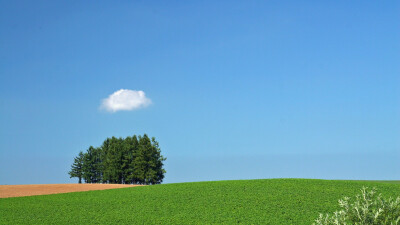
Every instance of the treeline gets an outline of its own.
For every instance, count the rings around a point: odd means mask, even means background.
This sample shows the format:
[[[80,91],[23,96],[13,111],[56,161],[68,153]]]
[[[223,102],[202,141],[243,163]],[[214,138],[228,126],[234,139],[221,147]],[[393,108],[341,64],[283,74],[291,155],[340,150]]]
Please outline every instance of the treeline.
[[[136,136],[121,138],[112,137],[105,140],[101,147],[96,147],[90,146],[86,152],[80,152],[78,156],[74,158],[74,162],[69,173],[70,177],[77,177],[79,183],[82,183],[82,178],[85,183],[102,183],[125,184],[158,184],[162,182],[166,172],[163,168],[163,163],[166,159],[161,154],[159,144],[154,137],[150,138],[145,134],[142,136]]]

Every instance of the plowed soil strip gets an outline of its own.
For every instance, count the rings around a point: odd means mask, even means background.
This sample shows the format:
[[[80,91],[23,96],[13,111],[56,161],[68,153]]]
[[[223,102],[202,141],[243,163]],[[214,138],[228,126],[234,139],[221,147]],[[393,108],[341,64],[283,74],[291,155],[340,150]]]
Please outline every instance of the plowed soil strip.
[[[140,185],[116,184],[42,184],[38,185],[0,185],[0,198],[16,197],[38,195],[42,195],[62,193],[75,192],[97,190],[101,190],[119,188],[125,188],[129,187],[142,186]]]

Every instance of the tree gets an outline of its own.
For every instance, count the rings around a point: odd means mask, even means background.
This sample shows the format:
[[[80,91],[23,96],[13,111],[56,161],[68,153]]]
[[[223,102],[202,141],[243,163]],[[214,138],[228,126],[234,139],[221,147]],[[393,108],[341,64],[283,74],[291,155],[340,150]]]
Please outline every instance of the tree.
[[[165,156],[164,158],[161,154],[161,150],[159,146],[159,144],[156,140],[155,137],[152,137],[152,148],[153,146],[152,152],[153,150],[152,164],[154,164],[155,165],[153,169],[154,169],[155,173],[152,179],[152,183],[155,184],[159,184],[163,181],[164,177],[165,172],[166,173],[165,169],[163,169],[163,161],[167,160]]]
[[[143,137],[139,136],[139,146],[133,162],[134,172],[133,174],[136,179],[137,183],[142,184],[157,184],[161,183],[163,179],[166,172],[162,167],[163,163],[166,159],[161,155],[161,151],[159,147],[158,143],[154,138],[150,139],[145,133]]]
[[[107,138],[103,143],[101,147],[103,159],[102,162],[102,171],[103,177],[102,182],[105,183],[110,183],[111,177],[111,173],[109,168],[110,162],[110,160],[108,156],[109,152],[111,139],[109,138]]]
[[[92,151],[92,159],[91,163],[93,164],[93,173],[92,182],[95,183],[99,183],[103,182],[103,156],[102,149],[100,148],[94,148]]]
[[[125,149],[124,154],[122,168],[124,172],[124,183],[132,184],[137,183],[137,182],[134,175],[134,158],[137,152],[138,148],[139,145],[138,140],[136,135],[135,135],[131,137],[127,137],[124,141],[124,145]]]
[[[82,169],[83,165],[83,161],[84,155],[82,151],[80,151],[78,156],[74,158],[74,162],[71,166],[71,169],[68,174],[70,175],[70,178],[76,177],[79,179],[78,182],[78,183],[82,183],[83,172]]]
[[[103,156],[101,148],[95,148],[92,146],[90,146],[87,151],[83,155],[83,163],[82,167],[83,179],[84,179],[86,183],[98,183],[102,182],[103,178],[103,168],[102,160]]]
[[[122,147],[123,147],[121,138],[117,139],[119,138],[111,137],[113,138],[109,139],[109,143],[107,148],[105,152],[105,166],[104,171],[107,183],[122,183],[122,174],[123,172],[121,167],[122,161]]]
[[[90,146],[84,155],[83,160],[83,168],[82,166],[83,174],[83,178],[85,181],[85,183],[93,183],[94,172],[93,158],[93,151],[94,147],[92,146]]]
[[[70,173],[71,177],[79,177],[80,184],[82,177],[86,183],[107,183],[140,184],[158,184],[162,182],[166,172],[163,168],[163,163],[166,159],[161,154],[158,142],[154,138],[150,139],[147,134],[138,137],[135,135],[124,139],[115,137],[107,138],[103,143],[101,147],[97,148],[90,146],[85,153],[80,152],[79,156],[76,157]]]

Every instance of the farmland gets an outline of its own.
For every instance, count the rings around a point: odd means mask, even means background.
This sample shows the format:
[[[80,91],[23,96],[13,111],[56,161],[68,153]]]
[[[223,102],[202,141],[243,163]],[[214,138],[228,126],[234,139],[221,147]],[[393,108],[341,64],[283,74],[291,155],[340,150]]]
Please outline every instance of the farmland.
[[[267,179],[265,180],[249,180],[181,183],[106,190],[11,198],[0,199],[0,224],[7,224],[112,224],[225,224],[241,223],[246,224],[311,224],[320,212],[325,213],[332,212],[338,209],[337,200],[344,196],[355,196],[363,186],[375,187],[386,196],[400,196],[400,184],[395,182],[365,181],[316,180],[304,179]]]
[[[111,189],[116,188],[123,188],[136,186],[138,185],[114,184],[44,184],[40,185],[0,185],[0,198],[15,197],[27,196],[40,195],[54,194],[63,193],[84,191],[99,190]]]

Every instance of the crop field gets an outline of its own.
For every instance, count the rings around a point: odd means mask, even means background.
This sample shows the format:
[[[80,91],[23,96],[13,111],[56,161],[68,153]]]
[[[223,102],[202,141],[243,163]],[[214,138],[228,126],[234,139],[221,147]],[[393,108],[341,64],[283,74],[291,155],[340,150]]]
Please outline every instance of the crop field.
[[[387,197],[400,195],[400,184],[395,182],[364,181],[313,180],[307,179],[268,179],[264,180],[245,180],[167,184],[127,188],[35,196],[8,198],[0,199],[0,224],[7,224],[234,224],[238,223],[247,224],[311,224],[320,213],[330,213],[338,209],[337,201],[344,196],[353,197],[363,186],[375,187]]]
[[[42,195],[63,193],[84,191],[99,190],[111,189],[118,188],[124,188],[138,186],[138,185],[114,184],[41,184],[39,185],[0,185],[0,198],[17,197],[25,196]]]

